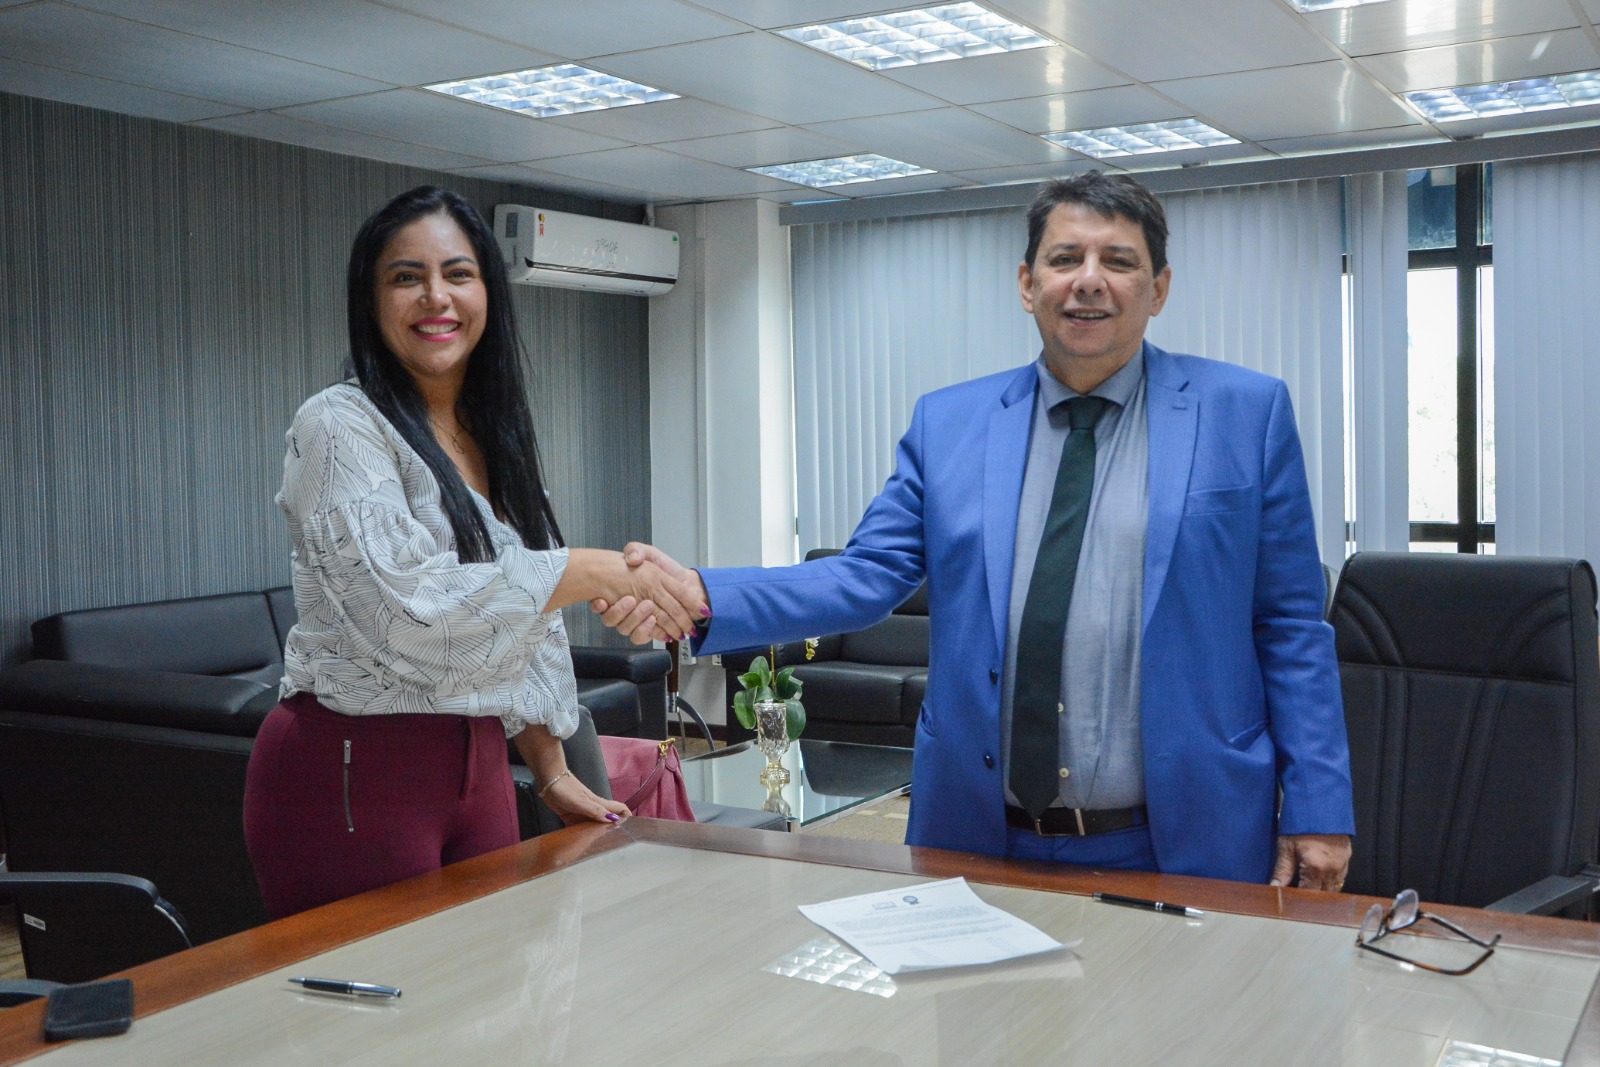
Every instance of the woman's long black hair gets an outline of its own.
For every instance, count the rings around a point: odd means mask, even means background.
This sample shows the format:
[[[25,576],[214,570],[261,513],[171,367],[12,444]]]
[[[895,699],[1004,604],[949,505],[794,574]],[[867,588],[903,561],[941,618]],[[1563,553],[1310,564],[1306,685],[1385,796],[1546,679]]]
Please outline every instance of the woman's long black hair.
[[[463,562],[487,562],[496,558],[487,527],[459,471],[434,438],[423,397],[410,374],[384,343],[373,312],[378,259],[397,231],[419,218],[441,213],[451,218],[469,239],[487,292],[487,318],[484,331],[470,358],[455,415],[471,434],[486,462],[491,502],[499,516],[519,533],[526,548],[547,549],[564,544],[544,487],[535,434],[527,404],[522,367],[527,356],[517,333],[505,267],[493,233],[476,210],[458,193],[423,185],[396,197],[364,223],[353,244],[347,275],[348,324],[353,372],[363,391],[433,471],[441,490],[441,504],[455,534],[457,557]]]

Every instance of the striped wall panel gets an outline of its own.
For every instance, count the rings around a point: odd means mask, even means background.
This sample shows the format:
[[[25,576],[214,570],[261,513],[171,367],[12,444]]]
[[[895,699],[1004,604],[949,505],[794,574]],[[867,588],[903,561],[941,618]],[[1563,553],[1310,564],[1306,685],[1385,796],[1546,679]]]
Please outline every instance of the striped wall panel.
[[[459,190],[488,214],[494,203],[512,201],[637,221],[637,209],[5,94],[0,94],[0,517],[0,664],[27,657],[30,620],[58,611],[267,587],[288,581],[287,539],[273,500],[280,479],[284,430],[302,399],[340,376],[346,350],[342,283],[349,244],[362,219],[394,194],[431,181]],[[643,299],[517,286],[517,313],[532,360],[530,398],[557,513],[570,544],[612,546],[649,535],[647,307]],[[604,643],[609,636],[577,609],[568,615],[575,643]]]

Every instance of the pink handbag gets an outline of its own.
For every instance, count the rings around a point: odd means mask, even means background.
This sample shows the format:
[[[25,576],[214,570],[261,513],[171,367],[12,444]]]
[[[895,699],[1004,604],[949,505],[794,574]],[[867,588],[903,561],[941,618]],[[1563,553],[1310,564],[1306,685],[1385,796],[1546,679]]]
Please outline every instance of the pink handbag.
[[[633,815],[690,822],[696,821],[687,794],[674,737],[658,742],[650,739],[601,735],[599,740],[613,796],[627,805]]]

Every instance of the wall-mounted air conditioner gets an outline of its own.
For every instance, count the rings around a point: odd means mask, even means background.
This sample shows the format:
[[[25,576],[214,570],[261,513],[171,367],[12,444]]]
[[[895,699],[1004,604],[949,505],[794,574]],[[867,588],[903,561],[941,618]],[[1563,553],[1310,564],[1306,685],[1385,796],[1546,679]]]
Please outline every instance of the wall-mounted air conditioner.
[[[679,237],[674,231],[512,204],[500,204],[494,210],[494,229],[512,282],[643,296],[659,295],[668,292],[678,277]]]

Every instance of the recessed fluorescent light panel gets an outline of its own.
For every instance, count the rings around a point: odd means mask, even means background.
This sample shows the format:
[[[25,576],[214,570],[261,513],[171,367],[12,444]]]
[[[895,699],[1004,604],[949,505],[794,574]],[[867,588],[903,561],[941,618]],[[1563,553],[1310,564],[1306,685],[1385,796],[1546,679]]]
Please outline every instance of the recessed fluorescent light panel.
[[[1290,4],[1298,11],[1306,13],[1355,7],[1373,3],[1386,2],[1386,0],[1289,0]]]
[[[1037,48],[1052,44],[1049,40],[970,1],[857,18],[779,31],[782,36],[870,69],[875,70]]]
[[[1405,98],[1427,119],[1438,122],[1507,115],[1600,104],[1600,70],[1553,76],[1404,93]]]
[[[934,173],[930,169],[875,154],[862,154],[851,156],[816,160],[779,165],[745,168],[751,172],[803,185],[820,188],[901,177]]]
[[[1241,143],[1238,140],[1193,118],[1041,135],[1045,139],[1097,159],[1121,156],[1189,150]]]
[[[539,118],[551,117],[666,100],[677,99],[676,95],[574,64],[561,64],[534,69],[427,86],[430,90]]]

